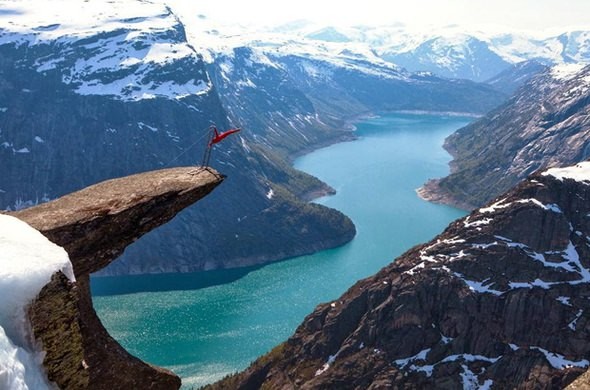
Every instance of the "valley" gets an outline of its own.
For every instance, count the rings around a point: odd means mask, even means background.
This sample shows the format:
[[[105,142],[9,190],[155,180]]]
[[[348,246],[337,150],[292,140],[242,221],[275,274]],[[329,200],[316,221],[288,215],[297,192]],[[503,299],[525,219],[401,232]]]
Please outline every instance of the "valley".
[[[22,292],[5,301],[0,317],[0,352],[26,350],[25,359],[0,359],[0,389],[21,381],[44,389],[52,381],[67,390],[132,388],[175,389],[213,388],[294,388],[378,389],[391,386],[410,388],[566,388],[577,376],[582,388],[590,384],[583,374],[590,365],[589,269],[590,91],[590,31],[579,4],[551,8],[487,4],[456,24],[451,22],[470,8],[465,4],[451,12],[454,0],[422,9],[414,22],[401,22],[414,4],[380,15],[382,22],[360,22],[360,15],[383,7],[363,4],[349,25],[331,19],[349,8],[328,9],[324,3],[312,4],[302,20],[292,19],[307,0],[278,7],[291,10],[288,20],[256,20],[262,15],[253,4],[236,3],[215,13],[216,4],[168,0],[18,1],[0,0],[0,213],[6,223],[27,222],[70,255],[32,284],[37,295],[31,302],[22,302]],[[0,254],[1,286],[32,281],[36,274],[12,266],[29,247],[7,228],[0,235],[11,249],[8,256]],[[214,147],[206,141],[211,127],[242,129]],[[209,169],[195,166],[211,151]],[[424,24],[434,10],[439,14],[431,25]],[[521,10],[515,23],[507,9]],[[38,250],[25,257],[44,261]],[[37,374],[28,378],[21,362]],[[502,16],[491,24],[485,15]]]
[[[414,191],[425,179],[446,173],[449,155],[441,148],[444,137],[471,120],[466,118],[426,115],[390,114],[357,123],[358,140],[335,145],[316,151],[297,160],[295,166],[320,178],[336,188],[338,194],[317,200],[352,217],[358,230],[358,236],[346,246],[257,268],[228,272],[223,276],[217,272],[189,274],[181,278],[173,274],[154,276],[136,276],[93,279],[94,304],[100,317],[110,333],[135,355],[149,362],[168,367],[181,376],[186,388],[210,383],[236,370],[245,368],[249,362],[285,339],[309,311],[318,303],[333,299],[357,280],[376,272],[397,254],[437,233],[452,220],[465,214],[460,210],[421,201]],[[209,284],[214,278],[218,285]]]

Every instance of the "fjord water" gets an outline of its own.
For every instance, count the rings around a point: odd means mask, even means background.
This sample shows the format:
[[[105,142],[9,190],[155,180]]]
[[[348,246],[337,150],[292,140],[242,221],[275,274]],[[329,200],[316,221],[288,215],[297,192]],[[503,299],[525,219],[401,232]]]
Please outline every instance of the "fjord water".
[[[230,373],[244,368],[253,360],[287,338],[318,303],[335,299],[356,281],[374,273],[415,244],[427,241],[443,230],[449,222],[464,215],[463,211],[422,201],[414,191],[428,179],[447,175],[450,156],[441,148],[444,138],[470,121],[466,118],[433,115],[389,114],[367,120],[357,125],[358,140],[334,145],[314,152],[297,160],[295,166],[322,179],[337,190],[336,196],[321,198],[318,202],[340,210],[352,218],[357,228],[357,236],[352,242],[342,247],[257,268],[178,275],[137,276],[93,279],[94,305],[107,330],[131,353],[151,363],[170,368],[183,378],[183,387],[188,389],[212,382]]]

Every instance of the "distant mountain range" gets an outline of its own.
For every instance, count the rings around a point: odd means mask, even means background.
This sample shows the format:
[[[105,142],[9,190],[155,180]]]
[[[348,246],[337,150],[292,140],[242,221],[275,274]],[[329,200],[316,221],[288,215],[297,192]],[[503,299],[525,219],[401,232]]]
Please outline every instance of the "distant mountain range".
[[[356,44],[370,48],[375,55],[413,72],[426,71],[445,77],[466,79],[483,82],[493,77],[510,66],[520,62],[534,60],[545,65],[568,63],[590,62],[590,31],[567,31],[539,36],[522,32],[506,32],[505,28],[495,30],[469,29],[459,26],[451,26],[444,28],[435,28],[428,31],[413,31],[400,25],[372,27],[360,26],[347,28],[325,27],[302,23],[284,27],[278,31],[292,33],[313,41],[347,44]]]
[[[229,177],[213,196],[178,216],[172,223],[127,248],[123,258],[105,272],[110,273],[132,273],[189,271],[260,264],[343,244],[354,236],[354,224],[340,212],[306,202],[312,197],[333,191],[326,184],[289,166],[292,157],[321,145],[355,137],[349,122],[361,116],[379,111],[404,110],[458,111],[483,114],[506,98],[488,85],[407,72],[360,46],[340,47],[275,35],[227,35],[209,26],[207,18],[197,17],[188,25],[185,17],[158,2],[98,1],[80,3],[73,21],[69,19],[71,1],[54,1],[49,8],[30,0],[11,4],[0,16],[0,209],[15,209],[31,206],[106,179],[169,166],[200,164],[207,129],[212,122],[223,128],[239,124],[244,130],[214,151],[213,165]],[[194,30],[199,22],[205,30]]]

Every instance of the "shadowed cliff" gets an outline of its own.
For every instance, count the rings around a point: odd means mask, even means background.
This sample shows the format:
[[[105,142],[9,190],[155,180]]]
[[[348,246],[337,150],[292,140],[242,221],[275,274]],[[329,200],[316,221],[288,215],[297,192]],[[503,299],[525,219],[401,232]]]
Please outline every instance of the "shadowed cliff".
[[[89,285],[89,274],[106,266],[120,255],[125,248],[144,234],[172,219],[177,213],[204,197],[223,181],[224,177],[213,170],[194,167],[184,167],[149,172],[103,182],[41,205],[9,214],[26,222],[67,251],[74,268],[76,282],[71,284],[63,274],[56,273],[49,284],[44,287],[28,311],[35,338],[46,352],[44,363],[49,379],[63,389],[172,389],[180,387],[180,378],[169,371],[149,365],[132,356],[113,339],[102,325],[93,308]]]

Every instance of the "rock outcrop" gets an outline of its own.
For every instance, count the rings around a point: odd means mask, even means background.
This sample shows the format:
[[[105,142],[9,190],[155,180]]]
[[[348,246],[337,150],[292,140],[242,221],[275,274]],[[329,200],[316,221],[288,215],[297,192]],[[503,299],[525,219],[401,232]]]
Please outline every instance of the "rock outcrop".
[[[589,368],[590,354],[590,161],[583,165],[587,176],[574,179],[555,174],[537,173],[508,193],[450,225],[444,232],[428,243],[414,247],[372,277],[360,281],[338,299],[318,306],[302,323],[291,338],[255,362],[246,370],[209,387],[209,389],[380,389],[387,388],[410,389],[441,388],[447,389],[486,388],[552,389],[565,387]]]
[[[168,371],[145,363],[129,354],[106,331],[93,309],[89,286],[89,274],[106,266],[120,255],[127,246],[149,231],[167,222],[179,212],[207,195],[223,180],[223,176],[213,170],[196,167],[183,167],[149,172],[103,182],[45,204],[9,214],[25,221],[68,252],[77,281],[73,284],[61,273],[55,274],[50,283],[44,287],[28,312],[35,338],[46,352],[44,363],[49,379],[63,389],[174,389],[180,387],[180,378]]]

